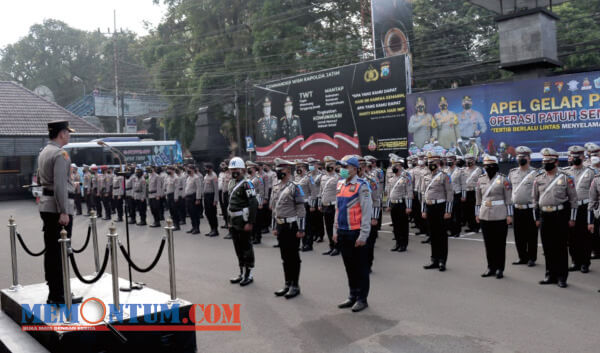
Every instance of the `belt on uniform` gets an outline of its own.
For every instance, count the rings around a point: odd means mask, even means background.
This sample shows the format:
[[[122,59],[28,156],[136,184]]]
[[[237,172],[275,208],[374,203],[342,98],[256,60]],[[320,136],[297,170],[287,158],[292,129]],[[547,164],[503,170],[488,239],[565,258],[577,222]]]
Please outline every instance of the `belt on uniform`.
[[[426,200],[426,204],[428,205],[432,205],[439,204],[446,202],[445,198],[444,200]]]
[[[287,218],[276,218],[276,222],[279,224],[283,224],[287,223],[290,224],[297,221],[297,217],[289,217]]]
[[[534,204],[514,204],[514,208],[519,209],[527,209],[534,208]]]
[[[541,210],[544,212],[554,212],[565,209],[563,205],[559,205],[557,206],[541,206]]]
[[[390,200],[390,203],[393,204],[401,204],[405,201],[403,200]]]
[[[460,192],[454,192],[455,195],[461,195],[462,193],[462,191],[458,191]]]
[[[475,191],[475,188],[467,188],[466,191]]]
[[[149,193],[155,193],[158,191],[154,190],[150,190]]]
[[[589,203],[589,199],[583,199],[585,200],[581,200],[576,203],[579,205],[579,206],[588,204]]]
[[[243,211],[236,211],[234,212],[228,211],[229,216],[232,217],[236,217],[243,216]]]
[[[44,196],[54,196],[54,194],[53,190],[45,189],[43,189],[42,192]],[[74,193],[68,193],[68,198],[70,199],[74,199],[76,194]]]
[[[506,204],[505,203],[504,200],[486,200],[483,204],[487,207],[502,205]]]
[[[331,206],[335,205],[333,204],[335,203],[323,203],[322,206],[326,207]]]
[[[132,188],[133,187],[130,187],[126,188],[126,190],[131,190]]]

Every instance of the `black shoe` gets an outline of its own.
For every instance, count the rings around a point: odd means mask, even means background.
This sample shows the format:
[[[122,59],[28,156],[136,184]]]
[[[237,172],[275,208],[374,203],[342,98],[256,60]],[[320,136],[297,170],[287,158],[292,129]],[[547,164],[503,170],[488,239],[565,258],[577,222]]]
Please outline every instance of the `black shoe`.
[[[123,218],[119,218],[115,221],[118,222],[123,222]]]
[[[425,239],[420,242],[423,244],[430,243],[431,239],[430,241],[430,237],[426,237]]]
[[[178,224],[177,226],[174,226],[176,227],[172,230],[175,231],[180,231],[181,229]]]
[[[573,264],[574,265],[571,265],[568,269],[569,272],[573,272],[582,270],[581,269],[581,266]]]
[[[536,265],[535,261],[531,260],[529,260],[527,264],[528,267],[532,267],[536,266]]]
[[[480,276],[483,277],[490,277],[494,275],[494,271],[490,270],[492,269],[488,269]]]
[[[105,217],[101,219],[105,220],[109,220],[110,222],[111,218],[109,217]]]
[[[225,237],[224,235],[224,239],[232,239],[232,237],[231,233],[228,233]]]
[[[566,288],[568,286],[566,280],[564,279],[559,279],[558,282],[558,287],[562,288]]]
[[[186,222],[184,221],[180,221],[182,222],[179,222],[180,227],[182,225],[186,225]]]
[[[219,228],[223,229],[228,229],[228,226],[226,225],[224,225]]]
[[[330,254],[330,256],[338,256],[340,253],[338,249],[333,249],[333,250]]]
[[[145,222],[138,222],[140,223],[136,223],[136,225],[141,226],[145,226],[148,224]]]
[[[446,269],[445,263],[440,262],[439,266],[439,270],[440,272],[444,272]]]
[[[200,234],[200,231],[198,229],[194,229],[191,233],[192,234]]]
[[[136,224],[136,220],[134,219],[130,219],[128,223],[131,224]]]
[[[439,264],[436,262],[433,261],[427,265],[423,266],[424,269],[437,269],[439,268]]]
[[[253,282],[253,277],[251,273],[251,268],[247,267],[246,266],[244,273],[243,279],[239,282],[240,286],[245,286]]]
[[[279,243],[277,243],[272,246],[275,248],[279,248],[280,247]]]
[[[78,212],[78,213],[75,214],[77,215],[82,215],[82,212]]]
[[[154,223],[149,226],[150,227],[155,228],[160,227],[162,226],[158,223]]]
[[[557,280],[548,276],[543,280],[538,283],[541,285],[557,284]]]
[[[293,285],[292,284],[286,294],[283,296],[287,299],[290,299],[295,297],[300,294],[300,288],[297,286]]]
[[[519,260],[519,261],[512,262],[512,265],[524,265],[528,264],[528,261],[523,260]]]
[[[257,239],[253,239],[255,240],[252,240],[252,244],[254,245],[261,244],[261,240]]]
[[[343,302],[339,304],[338,303],[338,308],[342,309],[347,308],[351,308],[356,302],[356,300],[354,299],[348,298]]]
[[[596,253],[597,252],[592,252],[591,255],[591,259],[600,259],[600,254]]]
[[[401,246],[398,250],[398,252],[406,252],[407,248],[406,246]]]
[[[393,252],[396,251],[397,251],[401,248],[399,247],[401,246],[397,245],[395,246],[389,250]]]
[[[589,271],[589,266],[587,265],[582,265],[581,268],[581,272],[584,273],[588,273]]]
[[[186,231],[186,233],[190,234],[191,233],[195,230],[193,229],[189,229],[191,230]]]
[[[352,312],[359,312],[367,308],[368,306],[367,302],[363,301],[357,301],[352,307]]]
[[[318,243],[324,242],[323,241],[323,237],[319,237],[316,241]]]
[[[273,293],[277,296],[283,296],[288,292],[290,287],[290,283],[288,282],[286,282],[284,288],[281,289]]]
[[[331,249],[327,251],[322,253],[322,255],[330,255],[333,251],[333,249]]]
[[[243,277],[243,268],[240,268],[240,272],[238,276],[230,279],[230,283],[235,284],[236,284],[242,281]]]
[[[301,250],[303,252],[313,251],[313,247],[311,246],[306,246],[308,245],[304,246],[303,246]]]
[[[497,270],[496,273],[496,277],[497,279],[501,279],[505,276],[503,276],[503,271],[501,270]]]
[[[264,234],[268,234],[270,232],[268,228],[263,228],[265,229],[262,229],[261,233]]]

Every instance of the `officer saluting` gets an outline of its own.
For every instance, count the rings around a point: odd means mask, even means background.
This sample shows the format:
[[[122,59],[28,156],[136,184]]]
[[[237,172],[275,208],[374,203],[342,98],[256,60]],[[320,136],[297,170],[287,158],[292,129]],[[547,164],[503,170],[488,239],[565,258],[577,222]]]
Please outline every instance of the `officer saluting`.
[[[570,227],[574,227],[577,210],[577,195],[573,178],[558,169],[558,153],[549,147],[541,150],[545,172],[538,175],[535,179],[533,187],[533,199],[536,215],[536,225],[541,227],[541,235],[546,264],[546,278],[538,283],[543,285],[558,283],[559,287],[563,288],[567,287],[568,263],[567,234]]]
[[[435,152],[428,152],[428,166],[430,173],[424,175],[421,185],[422,191],[422,207],[423,211],[422,216],[427,221],[431,243],[431,262],[423,267],[426,269],[433,269],[438,268],[441,272],[445,271],[448,251],[448,240],[443,221],[451,218],[453,194],[449,176],[440,169],[440,156]]]
[[[300,293],[299,283],[300,265],[301,262],[299,252],[300,238],[304,237],[305,233],[305,220],[306,214],[304,194],[303,189],[297,184],[292,181],[292,172],[294,163],[277,158],[275,161],[277,177],[279,181],[273,188],[271,200],[271,207],[273,211],[273,217],[277,227],[272,232],[278,239],[279,246],[282,259],[285,281],[285,287],[275,292],[275,296],[283,296],[287,299],[295,297]]]
[[[59,243],[60,233],[63,228],[67,231],[67,237],[71,237],[72,224],[74,209],[74,186],[69,175],[71,162],[68,154],[62,147],[69,143],[70,133],[76,131],[68,127],[68,121],[53,121],[48,123],[49,141],[38,157],[37,179],[44,190],[40,199],[39,210],[43,223],[45,249],[44,264],[45,278],[49,287],[48,304],[61,304],[65,302],[61,266],[61,259]],[[72,303],[81,303],[81,297],[72,297]]]
[[[373,207],[371,191],[367,182],[357,176],[360,166],[358,156],[349,155],[336,163],[341,166],[340,173],[342,179],[338,182],[337,191],[337,204],[335,220],[335,230],[334,241],[338,243],[347,273],[349,288],[349,296],[347,300],[339,304],[338,308],[352,308],[352,312],[359,312],[368,307],[367,298],[370,287],[369,275],[370,269],[370,260],[369,256],[370,250],[367,243],[371,230],[371,224]]]
[[[511,200],[512,187],[506,176],[498,172],[498,160],[495,156],[486,155],[483,162],[486,174],[480,176],[477,182],[476,191],[476,221],[480,223],[483,235],[488,266],[487,271],[482,274],[482,277],[487,277],[495,275],[499,279],[503,278],[503,273],[505,266],[505,253],[508,225],[512,223],[513,208]]]

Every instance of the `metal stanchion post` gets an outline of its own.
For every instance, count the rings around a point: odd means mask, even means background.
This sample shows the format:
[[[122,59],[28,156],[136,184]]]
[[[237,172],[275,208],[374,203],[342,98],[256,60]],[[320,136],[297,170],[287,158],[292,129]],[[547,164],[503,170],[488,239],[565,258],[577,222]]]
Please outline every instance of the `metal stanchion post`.
[[[61,248],[62,272],[63,286],[65,303],[67,310],[66,319],[67,323],[71,321],[71,311],[72,301],[70,283],[70,274],[68,254],[68,250],[70,246],[70,240],[67,236],[67,231],[63,228],[60,233],[60,238],[58,241]]]
[[[97,218],[96,211],[91,209],[90,214],[90,223],[92,238],[93,249],[94,253],[95,273],[97,274],[100,270],[100,264],[98,244],[97,227]]]
[[[8,289],[12,291],[17,291],[23,287],[18,283],[18,273],[16,247],[16,224],[13,216],[10,216],[8,226],[9,228],[11,252],[12,277],[12,284]]]
[[[170,290],[170,300],[167,302],[170,304],[178,303],[181,301],[177,298],[176,287],[175,259],[174,254],[174,245],[173,232],[174,228],[172,219],[170,218],[166,221],[167,225],[165,228],[167,233],[168,251],[169,268]]]
[[[118,266],[117,251],[118,235],[116,232],[116,228],[113,222],[109,228],[109,234],[107,234],[110,251],[111,267],[112,283],[113,301],[115,310],[120,311],[120,305],[118,277]]]

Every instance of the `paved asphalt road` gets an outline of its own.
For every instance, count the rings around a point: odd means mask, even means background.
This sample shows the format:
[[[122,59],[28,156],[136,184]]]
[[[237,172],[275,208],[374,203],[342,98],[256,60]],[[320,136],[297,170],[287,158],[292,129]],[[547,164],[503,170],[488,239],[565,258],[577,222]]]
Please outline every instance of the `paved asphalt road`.
[[[408,253],[390,252],[392,237],[389,226],[384,226],[376,245],[374,271],[371,277],[370,308],[357,314],[335,307],[347,294],[347,283],[341,257],[322,256],[326,243],[317,244],[315,252],[302,253],[301,296],[291,300],[275,297],[272,292],[282,285],[283,277],[279,250],[272,248],[274,237],[266,234],[263,244],[255,247],[256,259],[255,282],[244,289],[227,281],[238,270],[231,239],[213,238],[176,232],[176,261],[179,297],[198,303],[241,303],[242,332],[197,332],[197,340],[200,352],[396,352],[417,353],[459,352],[588,353],[597,352],[600,342],[598,327],[600,316],[600,261],[595,261],[589,274],[571,273],[568,289],[536,284],[544,275],[543,258],[540,251],[539,265],[533,268],[508,265],[503,280],[479,277],[485,267],[484,249],[480,234],[473,234],[457,239],[450,239],[448,269],[445,273],[421,269],[429,256],[429,246],[420,243],[421,237],[411,236]],[[7,225],[8,215],[14,215],[20,232],[33,250],[42,249],[41,221],[33,201],[0,202],[0,221]],[[164,229],[132,226],[133,259],[143,267],[150,262],[158,247]],[[18,251],[20,279],[22,285],[43,282],[42,259],[29,257],[20,247]],[[135,279],[146,283],[153,288],[168,293],[168,262],[165,254],[155,269],[149,274],[134,274]],[[0,254],[3,264],[0,271],[0,282],[5,289],[11,283],[8,229],[4,228],[5,236],[0,236]],[[76,249],[83,243],[88,223],[86,217],[78,216],[75,221],[73,245]],[[77,257],[83,273],[92,273],[91,246]],[[108,221],[99,221],[99,230],[102,250],[107,239]],[[517,255],[513,244],[507,246],[507,264],[514,260]],[[121,278],[126,276],[124,259],[120,256]],[[124,223],[117,223],[120,236],[124,235]],[[207,233],[207,222],[202,219],[202,234]]]

